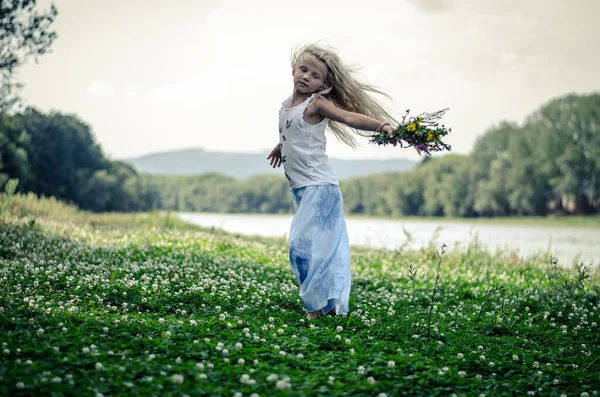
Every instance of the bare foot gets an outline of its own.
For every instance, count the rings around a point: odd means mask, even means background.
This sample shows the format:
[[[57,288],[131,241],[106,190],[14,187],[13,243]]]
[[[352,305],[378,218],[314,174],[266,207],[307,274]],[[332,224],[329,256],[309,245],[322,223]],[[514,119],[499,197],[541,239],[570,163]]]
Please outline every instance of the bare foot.
[[[307,314],[307,318],[310,319],[315,319],[319,317],[320,317],[320,312],[310,312]]]

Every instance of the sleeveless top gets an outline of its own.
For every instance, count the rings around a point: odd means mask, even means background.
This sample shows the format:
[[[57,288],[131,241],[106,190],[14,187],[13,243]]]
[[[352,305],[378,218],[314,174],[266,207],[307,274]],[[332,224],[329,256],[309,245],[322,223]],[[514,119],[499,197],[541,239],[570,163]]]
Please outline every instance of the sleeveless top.
[[[330,164],[326,153],[326,143],[325,130],[329,119],[325,118],[319,124],[311,125],[304,120],[304,112],[312,100],[317,98],[317,94],[311,94],[303,103],[288,109],[292,99],[291,95],[284,101],[279,112],[279,139],[283,166],[291,189],[312,185],[325,185],[329,184],[338,185],[337,177]]]

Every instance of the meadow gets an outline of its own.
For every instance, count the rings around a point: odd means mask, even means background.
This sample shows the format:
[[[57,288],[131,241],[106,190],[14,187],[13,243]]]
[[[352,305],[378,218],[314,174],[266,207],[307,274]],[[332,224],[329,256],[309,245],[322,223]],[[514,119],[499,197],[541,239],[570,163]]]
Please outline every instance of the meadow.
[[[183,396],[398,396],[596,396],[600,390],[600,278],[598,270],[584,263],[570,269],[547,257],[523,259],[511,252],[490,253],[473,244],[458,252],[444,251],[443,242],[431,242],[423,250],[382,250],[353,247],[351,309],[348,315],[307,320],[289,264],[285,240],[241,236],[192,226],[165,214],[90,214],[54,200],[0,195],[0,395]]]

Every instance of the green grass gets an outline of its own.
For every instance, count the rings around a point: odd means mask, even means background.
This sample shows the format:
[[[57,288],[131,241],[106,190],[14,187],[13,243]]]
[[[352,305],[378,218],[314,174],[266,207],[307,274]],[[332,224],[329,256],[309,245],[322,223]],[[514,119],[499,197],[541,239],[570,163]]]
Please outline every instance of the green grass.
[[[190,226],[159,215],[97,215],[84,213],[60,203],[24,202],[18,195],[10,209],[3,212],[0,225],[0,395],[20,396],[41,395],[228,395],[335,396],[420,395],[427,396],[580,395],[600,390],[600,278],[598,272],[546,264],[543,258],[525,260],[509,252],[490,254],[473,245],[461,252],[443,252],[433,246],[417,251],[392,251],[357,248],[352,251],[353,288],[349,315],[307,321],[287,259],[287,248],[282,240],[250,238]],[[31,211],[37,206],[47,211]]]

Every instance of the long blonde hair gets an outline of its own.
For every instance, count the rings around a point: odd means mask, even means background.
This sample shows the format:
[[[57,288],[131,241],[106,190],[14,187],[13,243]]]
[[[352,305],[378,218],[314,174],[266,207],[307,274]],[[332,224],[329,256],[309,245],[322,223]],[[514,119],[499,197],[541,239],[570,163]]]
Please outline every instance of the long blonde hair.
[[[334,51],[328,46],[314,43],[303,46],[298,46],[292,49],[291,62],[293,68],[304,56],[311,55],[324,63],[327,67],[327,76],[325,80],[325,88],[317,93],[327,97],[338,107],[348,111],[366,115],[375,119],[397,124],[396,120],[378,103],[368,94],[372,93],[379,94],[391,99],[386,93],[371,85],[358,81],[354,75],[360,70],[357,66],[346,65]],[[335,136],[342,142],[354,148],[358,145],[353,134],[357,134],[368,138],[373,134],[352,128],[344,124],[329,120],[328,126]]]

